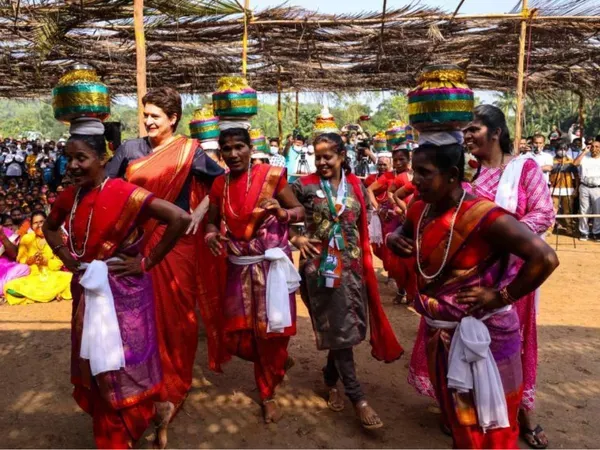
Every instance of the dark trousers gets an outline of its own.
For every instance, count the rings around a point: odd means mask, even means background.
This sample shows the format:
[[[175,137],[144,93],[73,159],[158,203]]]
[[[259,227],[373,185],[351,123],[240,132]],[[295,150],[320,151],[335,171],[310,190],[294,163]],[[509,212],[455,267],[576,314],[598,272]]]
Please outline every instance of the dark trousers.
[[[354,405],[365,398],[361,386],[357,379],[356,374],[352,347],[344,349],[329,350],[327,361],[327,365],[323,368],[323,372],[325,383],[328,387],[333,388],[340,378],[344,386],[345,393]]]

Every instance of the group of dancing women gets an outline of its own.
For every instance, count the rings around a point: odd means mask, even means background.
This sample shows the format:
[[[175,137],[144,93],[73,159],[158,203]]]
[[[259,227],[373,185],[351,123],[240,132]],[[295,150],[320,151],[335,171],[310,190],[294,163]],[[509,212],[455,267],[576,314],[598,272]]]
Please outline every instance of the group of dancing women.
[[[373,263],[368,221],[374,212],[383,220],[384,242],[373,248],[399,286],[399,296],[413,303],[422,320],[411,362],[411,385],[435,398],[442,412],[443,423],[457,448],[518,448],[519,410],[533,407],[536,363],[535,292],[558,265],[556,254],[538,235],[548,227],[553,214],[540,199],[545,193],[540,170],[528,159],[512,158],[504,117],[492,107],[479,107],[465,133],[467,149],[482,163],[478,178],[468,185],[463,182],[465,157],[462,134],[446,133],[428,142],[426,134],[414,152],[399,147],[391,154],[397,174],[377,177],[368,189],[351,171],[340,134],[323,133],[314,140],[316,172],[289,183],[285,168],[251,163],[252,145],[247,125],[238,121],[220,123],[219,152],[226,169],[213,160],[197,140],[175,134],[182,113],[181,98],[172,88],[157,88],[143,97],[146,137],[125,142],[107,164],[103,122],[85,117],[72,121],[66,152],[74,185],[60,194],[42,230],[53,252],[73,274],[71,289],[73,295],[71,380],[77,404],[93,417],[93,434],[98,448],[132,448],[150,426],[155,426],[155,447],[166,448],[168,425],[175,418],[191,388],[198,337],[198,311],[206,330],[209,368],[219,372],[232,355],[252,362],[265,423],[277,423],[282,416],[275,392],[293,363],[287,348],[296,331],[295,293],[298,289],[309,312],[318,350],[328,350],[322,371],[329,409],[340,412],[349,398],[361,426],[369,430],[383,427],[383,420],[370,405],[357,376],[353,348],[369,337],[373,359],[391,364],[404,353],[383,309]],[[300,251],[299,270],[292,263],[291,245]],[[301,222],[305,224],[303,234],[289,225]],[[63,225],[69,237],[63,240]]]

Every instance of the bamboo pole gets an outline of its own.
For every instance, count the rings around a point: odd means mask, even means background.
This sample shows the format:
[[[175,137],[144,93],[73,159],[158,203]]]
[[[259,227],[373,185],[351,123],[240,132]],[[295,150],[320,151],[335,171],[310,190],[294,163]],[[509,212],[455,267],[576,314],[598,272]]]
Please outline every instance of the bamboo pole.
[[[144,123],[144,109],[142,99],[145,95],[147,90],[146,57],[146,51],[144,27],[144,0],[134,0],[134,20],[136,51],[136,71],[137,93],[138,115],[138,128],[140,137],[146,136],[146,131]]]
[[[584,125],[585,120],[584,105],[585,100],[584,96],[582,92],[578,92],[579,98],[579,119],[580,135],[582,139],[582,144],[583,142],[583,138],[585,134],[584,131]]]
[[[524,99],[524,87],[525,53],[527,29],[527,22],[529,13],[528,8],[528,0],[522,0],[522,17],[519,41],[518,77],[517,82],[517,101],[515,119],[515,130],[514,153],[518,154],[522,132]]]
[[[244,28],[243,32],[242,49],[242,72],[244,79],[247,74],[247,67],[248,45],[248,12],[250,4],[250,0],[244,0],[244,9],[243,24]]]
[[[278,129],[278,133],[280,145],[283,141],[283,126],[282,119],[283,121],[282,106],[282,88],[281,79],[278,75],[277,86],[277,109]],[[281,73],[281,68],[278,68],[279,74]]]
[[[300,91],[296,90],[295,95],[295,128],[298,129],[299,127],[299,92]]]

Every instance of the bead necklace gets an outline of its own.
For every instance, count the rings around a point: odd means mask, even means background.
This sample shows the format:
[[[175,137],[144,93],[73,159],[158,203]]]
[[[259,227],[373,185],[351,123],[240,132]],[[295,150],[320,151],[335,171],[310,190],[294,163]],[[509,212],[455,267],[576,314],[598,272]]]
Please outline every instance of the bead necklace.
[[[71,252],[78,258],[81,258],[85,255],[86,251],[89,234],[93,216],[94,209],[97,198],[97,196],[92,205],[90,214],[88,218],[84,240],[82,248],[83,250],[81,253],[77,252],[73,240],[74,231],[73,224],[73,220],[76,214],[77,209],[79,204],[81,188],[80,187],[77,191],[69,219],[69,243],[71,248]],[[109,178],[105,178],[99,187],[100,190],[98,195],[100,194]]]
[[[231,205],[230,200],[230,173],[226,174],[225,187],[225,198],[227,206],[232,215],[236,218],[239,218],[239,215],[235,213]],[[250,188],[251,182],[251,165],[249,165],[247,175],[246,196],[246,198]]]
[[[449,253],[454,231],[455,222],[466,195],[466,191],[463,190],[462,196],[454,213],[451,221],[448,240],[441,265],[438,271],[432,275],[425,274],[421,266],[420,249],[421,237],[421,226],[423,218],[429,213],[431,205],[429,204],[425,207],[421,215],[417,226],[416,247],[416,257],[418,270],[421,276],[427,280],[432,280],[438,277],[444,269]]]

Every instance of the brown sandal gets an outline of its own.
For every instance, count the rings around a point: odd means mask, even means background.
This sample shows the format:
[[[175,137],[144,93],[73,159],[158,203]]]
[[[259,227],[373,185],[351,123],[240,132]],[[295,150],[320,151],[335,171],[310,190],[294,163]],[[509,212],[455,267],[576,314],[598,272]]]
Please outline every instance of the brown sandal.
[[[328,400],[327,405],[329,409],[335,412],[341,412],[344,408],[344,401],[342,396],[337,388],[331,388],[329,391],[329,396]]]
[[[366,400],[362,400],[356,404],[355,407],[356,412],[361,422],[362,427],[369,430],[377,429],[383,427],[383,423],[375,411],[368,404]],[[375,423],[370,423],[365,420],[369,419],[362,414],[364,413],[368,414],[372,412],[372,416],[375,420]]]

